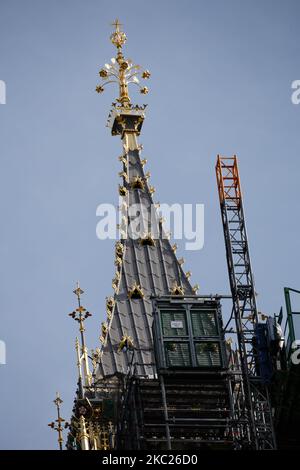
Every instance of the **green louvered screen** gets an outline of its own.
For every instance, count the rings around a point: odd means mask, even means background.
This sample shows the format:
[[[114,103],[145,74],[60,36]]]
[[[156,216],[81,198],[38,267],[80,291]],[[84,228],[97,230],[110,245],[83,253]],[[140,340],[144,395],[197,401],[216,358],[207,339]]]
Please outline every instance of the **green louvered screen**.
[[[153,334],[155,346],[155,352],[158,369],[174,368],[181,369],[195,368],[204,369],[215,369],[225,367],[224,340],[219,302],[208,300],[201,302],[191,299],[182,302],[175,299],[168,301],[165,299],[158,299],[156,308],[154,312]]]
[[[195,351],[197,363],[198,367],[220,367],[221,365],[220,344],[217,342],[199,342],[195,344]]]
[[[185,311],[161,311],[161,320],[162,324],[163,336],[167,337],[174,336],[188,336],[186,320],[186,315]]]
[[[191,316],[193,332],[193,336],[217,336],[218,332],[215,313],[214,311],[209,312],[198,310],[191,310]]]
[[[164,344],[166,358],[167,366],[170,367],[191,367],[191,357],[190,352],[189,343],[167,341]]]

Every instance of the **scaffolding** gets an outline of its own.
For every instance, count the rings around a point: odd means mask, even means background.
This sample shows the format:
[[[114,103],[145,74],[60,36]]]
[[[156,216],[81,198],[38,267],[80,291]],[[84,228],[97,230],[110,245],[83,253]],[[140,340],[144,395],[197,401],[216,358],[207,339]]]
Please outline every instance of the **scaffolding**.
[[[121,396],[121,411],[117,434],[117,449],[170,450],[198,449],[203,450],[230,450],[247,448],[248,436],[245,432],[246,421],[240,415],[241,402],[244,398],[240,369],[236,359],[238,357],[225,342],[219,298],[195,296],[181,297],[163,296],[154,299],[153,328],[155,362],[152,366],[152,374],[143,376],[138,373],[141,365],[137,361],[138,353],[134,349],[126,351],[130,357],[130,364]],[[216,353],[200,353],[202,363],[187,362],[186,348],[182,348],[182,344],[189,344],[191,352],[199,343],[204,344],[211,333],[206,331],[205,338],[201,337],[198,322],[196,336],[193,340],[187,330],[177,336],[185,309],[188,323],[195,308],[201,317],[215,309],[217,316],[218,330],[216,334],[225,347],[220,362],[216,367]],[[162,337],[159,332],[167,322],[159,316],[170,311],[173,332],[167,331],[168,336]],[[163,358],[166,345],[173,344],[174,338],[177,349],[173,350],[177,361],[173,358],[171,362]],[[211,329],[204,318],[202,325]],[[214,355],[209,364],[208,355]],[[208,342],[217,339],[210,337]]]
[[[230,321],[234,321],[238,345],[238,353],[241,366],[243,390],[244,398],[238,400],[240,404],[239,415],[239,420],[246,423],[249,439],[249,447],[257,450],[264,449],[272,449],[276,447],[273,428],[271,407],[268,388],[261,375],[259,364],[258,336],[259,328],[254,282],[251,265],[244,213],[237,159],[235,155],[231,157],[225,157],[217,156],[216,173],[225,243],[229,278],[233,301],[233,308]]]
[[[285,347],[283,350],[283,363],[285,366],[277,375],[272,387],[273,399],[275,406],[275,426],[279,449],[288,450],[298,450],[300,443],[299,429],[300,421],[300,406],[299,401],[300,379],[300,368],[299,339],[300,313],[299,309],[300,291],[289,287],[285,287],[284,292],[286,312],[285,325],[283,329],[285,342]],[[280,314],[277,316],[279,324],[282,324],[283,318],[283,309],[281,308]]]

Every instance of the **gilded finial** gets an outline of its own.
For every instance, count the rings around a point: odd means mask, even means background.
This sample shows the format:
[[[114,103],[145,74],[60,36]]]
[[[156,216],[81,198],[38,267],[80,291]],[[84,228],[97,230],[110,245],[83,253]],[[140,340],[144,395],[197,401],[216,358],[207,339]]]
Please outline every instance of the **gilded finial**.
[[[79,330],[81,334],[81,339],[82,347],[85,347],[85,342],[84,333],[85,329],[84,324],[85,320],[89,317],[93,315],[85,309],[81,304],[81,296],[84,292],[80,287],[79,283],[78,281],[76,287],[74,291],[74,293],[77,297],[78,301],[78,308],[69,314],[69,316],[79,323]]]
[[[59,392],[56,392],[56,397],[54,401],[52,401],[56,404],[55,405],[59,407],[60,405],[61,403],[62,405],[63,401],[60,397],[60,396]]]
[[[102,83],[96,86],[96,90],[98,93],[102,93],[106,85],[110,83],[117,83],[119,86],[119,96],[116,101],[124,108],[131,108],[131,101],[128,92],[128,85],[132,83],[138,86],[142,94],[147,94],[149,89],[145,86],[141,86],[138,77],[146,80],[150,78],[150,74],[149,70],[142,71],[140,66],[133,63],[131,59],[125,59],[122,49],[127,39],[125,32],[120,29],[122,25],[117,18],[111,26],[115,26],[115,30],[110,37],[112,43],[117,49],[117,56],[111,59],[111,64],[106,63],[104,67],[99,72],[100,78],[102,79]]]
[[[79,282],[77,282],[76,289],[72,292],[77,296],[78,302],[78,307],[72,312],[68,315],[72,318],[79,324],[79,328],[81,341],[81,345],[80,346],[77,337],[75,345],[77,354],[77,364],[79,372],[79,385],[81,397],[83,397],[83,389],[81,369],[81,364],[83,361],[84,373],[84,379],[86,387],[91,385],[91,379],[89,370],[88,357],[88,350],[86,346],[84,331],[85,333],[85,320],[93,315],[84,308],[81,304],[81,295],[84,291],[80,287]]]
[[[76,295],[77,295],[78,298],[80,298],[80,297],[84,292],[80,287],[79,281],[77,281],[75,290],[72,292]]]
[[[117,18],[113,24],[111,25],[115,27],[115,31],[111,34],[110,38],[112,43],[119,49],[124,45],[127,39],[126,34],[122,31],[120,29],[121,26],[123,26],[119,21]]]
[[[62,423],[64,423],[64,428],[68,428],[69,427],[69,423],[68,423],[61,417],[60,412],[60,406],[63,402],[58,392],[56,392],[56,397],[53,401],[56,406],[57,412],[57,419],[47,425],[50,427],[58,433],[58,439],[59,449],[62,450],[63,442],[63,428]]]

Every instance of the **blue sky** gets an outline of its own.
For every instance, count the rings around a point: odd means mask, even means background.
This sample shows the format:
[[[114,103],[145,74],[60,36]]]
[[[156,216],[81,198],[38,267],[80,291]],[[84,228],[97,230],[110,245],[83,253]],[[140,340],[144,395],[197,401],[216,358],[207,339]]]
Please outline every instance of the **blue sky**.
[[[104,124],[117,91],[110,87],[101,97],[94,92],[99,68],[115,54],[109,39],[112,21],[119,16],[128,37],[125,51],[135,61],[151,70],[150,92],[146,98],[133,93],[131,97],[139,103],[148,102],[148,113],[141,138],[158,201],[169,203],[205,203],[205,246],[200,252],[177,252],[186,259],[185,269],[193,272],[192,281],[199,283],[201,293],[229,293],[223,238],[214,171],[216,154],[238,155],[259,309],[271,315],[283,304],[283,286],[299,287],[299,247],[300,107],[291,103],[291,82],[300,78],[299,2],[295,0],[226,0],[154,0],[150,2],[132,0],[108,2],[100,0],[0,0],[0,77],[7,85],[7,105],[0,105],[1,211],[1,318],[0,339],[6,342],[8,364],[0,366],[0,449],[56,448],[56,435],[46,426],[54,417],[53,400],[58,389],[64,400],[62,414],[69,419],[76,385],[76,365],[74,343],[78,327],[68,316],[75,306],[76,299],[72,291],[78,278],[85,291],[83,303],[93,314],[87,325],[87,341],[90,347],[97,347],[101,321],[105,313],[105,297],[112,293],[111,282],[114,272],[113,241],[99,241],[96,237],[96,207],[103,202],[117,203],[117,187],[119,180],[121,144],[119,139],[111,136]]]

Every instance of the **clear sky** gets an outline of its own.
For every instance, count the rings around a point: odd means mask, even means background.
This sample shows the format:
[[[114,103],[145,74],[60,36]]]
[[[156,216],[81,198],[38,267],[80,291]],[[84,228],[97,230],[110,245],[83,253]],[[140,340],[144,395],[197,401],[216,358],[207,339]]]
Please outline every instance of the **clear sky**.
[[[112,21],[119,16],[128,37],[126,49],[128,56],[152,71],[148,97],[133,95],[140,104],[147,102],[149,110],[141,138],[152,184],[157,188],[156,199],[162,202],[205,203],[205,246],[200,252],[177,252],[186,259],[185,270],[192,270],[192,283],[199,283],[201,293],[229,293],[229,287],[214,170],[216,154],[238,155],[259,309],[271,315],[283,304],[283,286],[300,287],[299,210],[300,146],[299,137],[300,107],[291,103],[291,82],[300,78],[300,3],[296,0],[188,0],[116,1],[90,0],[0,0],[0,77],[7,85],[7,105],[0,105],[1,301],[0,339],[7,343],[7,364],[0,366],[0,448],[5,449],[56,448],[56,434],[46,426],[55,416],[53,400],[58,389],[64,400],[62,411],[64,417],[69,419],[76,385],[76,365],[74,345],[78,325],[68,316],[77,303],[72,291],[78,278],[85,291],[83,303],[94,314],[87,324],[87,342],[90,347],[97,347],[101,321],[105,314],[105,297],[112,294],[111,282],[114,272],[113,242],[96,239],[96,207],[103,202],[117,203],[121,147],[119,138],[111,136],[105,125],[111,102],[116,98],[116,89],[110,88],[100,97],[94,92],[99,70],[115,53],[109,38]]]

